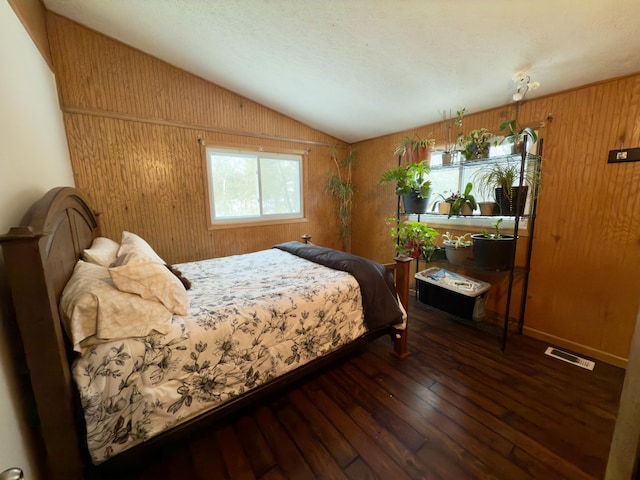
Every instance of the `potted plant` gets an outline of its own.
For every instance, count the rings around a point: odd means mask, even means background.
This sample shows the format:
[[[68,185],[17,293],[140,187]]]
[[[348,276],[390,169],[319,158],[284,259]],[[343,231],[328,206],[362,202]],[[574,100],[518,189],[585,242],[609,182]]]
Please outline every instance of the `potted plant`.
[[[472,183],[468,182],[463,193],[452,194],[446,201],[451,203],[448,216],[449,218],[454,215],[472,215],[474,210],[478,207],[475,198],[471,193],[472,187]]]
[[[426,161],[427,165],[429,165],[430,159],[430,153],[431,149],[435,143],[435,139],[425,138],[421,138],[417,134],[412,137],[406,136],[395,146],[394,155],[399,155],[405,157],[408,163]]]
[[[478,202],[478,207],[480,211],[480,215],[485,216],[493,216],[499,214],[499,205],[494,201],[487,201],[483,202]]]
[[[508,235],[500,233],[500,226],[502,217],[492,224],[493,229],[492,233],[484,230],[479,234],[474,234],[471,236],[473,240],[473,252],[475,260],[478,266],[485,270],[498,271],[509,270],[513,264],[515,252],[515,239],[514,235]]]
[[[395,182],[395,193],[402,196],[405,210],[406,213],[413,213],[420,214],[427,213],[428,207],[428,200],[431,188],[431,182],[428,178],[430,169],[425,160],[417,163],[410,163],[406,166],[399,166],[384,173],[380,178],[379,183],[383,184]]]
[[[411,222],[400,222],[391,228],[391,236],[395,244],[396,255],[403,257],[418,258],[422,258],[427,262],[431,261],[431,257],[436,249],[435,239],[439,234],[435,229],[422,222],[413,221]],[[397,220],[389,218],[386,223],[398,222]]]
[[[471,130],[471,131],[465,135],[463,134],[458,137],[457,143],[464,158],[468,161],[477,159],[488,158],[491,144],[495,137],[489,130],[485,128]]]
[[[459,236],[453,236],[450,232],[446,232],[443,236],[443,245],[445,248],[446,259],[453,265],[463,265],[467,259],[470,247],[473,245],[473,241],[466,239],[472,235],[469,232]]]
[[[537,135],[535,131],[528,127],[520,128],[518,121],[520,106],[529,90],[535,90],[540,86],[539,82],[531,82],[530,76],[525,71],[520,71],[515,74],[512,79],[516,85],[516,91],[513,95],[513,99],[515,103],[515,118],[505,121],[500,124],[499,129],[505,136],[503,142],[512,143],[513,147],[512,153],[522,153],[524,146],[524,137],[527,136],[531,143],[537,142]]]
[[[519,182],[520,172],[520,165],[507,161],[493,163],[485,166],[474,175],[474,180],[481,185],[481,191],[487,193],[492,192],[495,196],[496,202],[502,215],[514,215],[517,209],[519,215],[523,215],[528,191],[528,186],[524,184],[521,190],[514,184]],[[513,208],[519,194],[520,200],[519,209]],[[530,180],[529,175],[525,175],[526,180]]]
[[[465,107],[456,112],[456,117],[453,118],[450,110],[448,119],[446,112],[442,112],[443,120],[442,127],[443,131],[444,147],[442,155],[442,164],[446,165],[450,164],[452,160],[452,156],[456,151],[456,140],[453,140],[460,134],[454,134],[453,129],[459,129],[462,125],[462,118],[467,111]]]
[[[448,196],[443,195],[445,194],[436,193],[435,196],[440,198],[436,198],[431,205],[431,212],[435,212],[438,208],[438,214],[443,215],[449,215],[450,207],[454,200],[452,198],[453,194]]]
[[[358,160],[355,147],[350,147],[348,152],[342,161],[338,161],[338,146],[333,146],[330,151],[330,155],[335,165],[335,172],[330,170],[327,175],[327,179],[325,185],[325,191],[335,197],[338,201],[337,215],[341,230],[341,235],[344,245],[346,251],[350,251],[352,209],[353,203],[354,186],[352,182],[352,167]]]
[[[524,138],[527,137],[528,142],[535,143],[537,140],[537,134],[531,127],[519,128],[515,119],[505,121],[500,124],[499,129],[504,136],[502,143],[510,143],[513,145],[512,150],[512,154],[522,153],[524,146]]]

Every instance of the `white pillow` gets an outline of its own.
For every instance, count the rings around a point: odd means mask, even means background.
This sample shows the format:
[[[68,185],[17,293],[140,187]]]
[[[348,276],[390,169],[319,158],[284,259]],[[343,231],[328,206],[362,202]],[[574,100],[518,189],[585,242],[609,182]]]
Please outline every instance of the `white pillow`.
[[[149,261],[139,263],[134,261],[121,266],[110,268],[109,273],[114,284],[119,290],[139,295],[144,299],[157,301],[164,305],[168,310],[178,315],[187,315],[189,307],[189,297],[183,284],[165,265]]]
[[[116,261],[114,262],[113,266],[119,266],[131,263],[143,263],[147,261],[155,262],[163,265],[166,263],[153,249],[146,241],[134,233],[123,231]]]
[[[75,266],[74,271],[61,296],[60,308],[65,328],[72,341],[75,351],[82,352],[82,342],[92,337],[101,341],[147,336],[155,331],[162,334],[168,333],[173,315],[159,302],[144,299],[137,295],[120,291],[113,285],[107,268],[79,260]]]
[[[83,260],[92,263],[106,267],[109,267],[116,259],[120,246],[117,242],[105,237],[96,237],[93,241],[89,249],[83,249]]]

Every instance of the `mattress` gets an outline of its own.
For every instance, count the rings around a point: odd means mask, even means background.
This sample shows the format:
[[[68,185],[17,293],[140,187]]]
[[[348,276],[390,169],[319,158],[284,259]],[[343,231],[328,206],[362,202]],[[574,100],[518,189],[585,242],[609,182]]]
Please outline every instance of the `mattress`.
[[[72,372],[80,394],[87,430],[87,443],[93,462],[98,464],[179,424],[193,418],[277,377],[347,344],[366,332],[360,287],[352,275],[317,264],[277,249],[271,249],[254,253],[175,265],[192,284],[189,294],[190,307],[188,316],[174,316],[168,335],[155,334],[93,345],[72,363]]]

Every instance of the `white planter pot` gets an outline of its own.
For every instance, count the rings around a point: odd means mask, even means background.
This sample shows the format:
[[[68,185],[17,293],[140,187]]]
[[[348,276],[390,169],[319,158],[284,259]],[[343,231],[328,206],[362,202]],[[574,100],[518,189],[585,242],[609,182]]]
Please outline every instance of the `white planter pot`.
[[[456,248],[453,246],[445,245],[445,251],[446,257],[450,264],[458,266],[462,265],[466,262],[469,253],[470,247],[460,247]]]

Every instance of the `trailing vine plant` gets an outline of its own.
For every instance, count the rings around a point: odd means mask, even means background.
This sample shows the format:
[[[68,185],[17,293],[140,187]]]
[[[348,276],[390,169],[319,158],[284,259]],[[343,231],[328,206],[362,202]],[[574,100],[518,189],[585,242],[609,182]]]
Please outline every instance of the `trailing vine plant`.
[[[336,198],[338,202],[337,215],[341,232],[341,236],[346,251],[350,250],[351,229],[353,197],[355,190],[352,181],[352,168],[358,160],[356,153],[356,148],[350,147],[345,157],[339,161],[338,158],[339,147],[335,145],[331,147],[330,156],[335,166],[335,172],[332,168],[328,173],[325,190]]]

